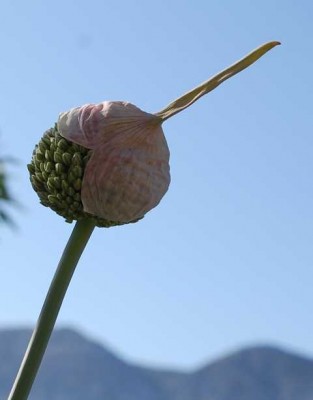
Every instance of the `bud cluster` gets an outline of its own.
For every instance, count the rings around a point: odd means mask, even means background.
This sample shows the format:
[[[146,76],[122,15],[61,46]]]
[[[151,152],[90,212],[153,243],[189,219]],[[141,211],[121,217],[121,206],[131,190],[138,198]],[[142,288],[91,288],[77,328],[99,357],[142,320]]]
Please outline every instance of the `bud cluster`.
[[[89,156],[89,150],[82,146],[76,144],[67,140],[60,135],[56,126],[46,131],[34,150],[31,162],[28,166],[30,174],[30,180],[33,187],[40,199],[41,204],[52,209],[58,214],[65,218],[66,222],[72,222],[86,217],[95,219],[96,226],[101,227],[108,227],[117,225],[121,225],[121,223],[106,220],[84,212],[81,197],[81,188],[84,172]]]

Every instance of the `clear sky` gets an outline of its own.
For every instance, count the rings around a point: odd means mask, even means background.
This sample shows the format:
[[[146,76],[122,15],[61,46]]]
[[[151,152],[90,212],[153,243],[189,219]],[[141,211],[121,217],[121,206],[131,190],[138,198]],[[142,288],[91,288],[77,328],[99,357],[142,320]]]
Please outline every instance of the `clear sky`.
[[[0,153],[18,158],[19,164],[9,167],[11,190],[22,206],[12,212],[19,228],[16,233],[2,227],[0,231],[0,326],[27,325],[35,322],[59,258],[73,227],[48,209],[41,206],[29,183],[26,167],[34,147],[45,130],[54,125],[59,113],[75,106],[107,100],[128,100],[147,112],[158,111],[174,99],[268,40],[278,40],[283,42],[255,64],[164,124],[164,129],[171,152],[172,185],[160,205],[137,224],[95,231],[76,272],[59,317],[59,325],[73,326],[117,350],[128,359],[156,365],[192,368],[236,348],[257,343],[275,344],[313,356],[313,290],[313,201],[312,171],[313,167],[312,105],[313,89],[312,22],[313,6],[311,1],[271,0],[256,1],[238,0],[189,1],[183,0],[138,1],[66,0],[43,1],[1,0],[0,21]]]

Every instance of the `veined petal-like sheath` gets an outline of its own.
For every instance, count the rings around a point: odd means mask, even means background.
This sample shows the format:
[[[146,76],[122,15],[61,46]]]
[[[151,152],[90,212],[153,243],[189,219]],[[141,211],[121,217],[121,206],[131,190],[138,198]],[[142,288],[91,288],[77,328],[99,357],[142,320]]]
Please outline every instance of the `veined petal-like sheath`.
[[[123,102],[104,102],[96,105],[91,104],[76,108],[60,115],[58,123],[60,134],[67,139],[92,150],[91,157],[87,164],[82,184],[81,197],[85,212],[110,220],[120,222],[128,222],[142,217],[159,203],[166,192],[170,183],[169,162],[169,150],[161,126],[160,117],[144,112],[132,104]]]

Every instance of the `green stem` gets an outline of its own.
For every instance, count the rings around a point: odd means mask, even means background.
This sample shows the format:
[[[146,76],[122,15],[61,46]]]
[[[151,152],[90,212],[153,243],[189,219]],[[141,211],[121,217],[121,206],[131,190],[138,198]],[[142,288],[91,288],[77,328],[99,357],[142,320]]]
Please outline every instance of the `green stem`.
[[[272,41],[265,44],[256,49],[234,64],[211,78],[192,90],[188,92],[168,105],[167,107],[159,112],[154,114],[159,117],[164,121],[174,115],[188,107],[201,97],[214,89],[226,80],[248,67],[274,47],[280,44],[280,42]]]
[[[39,317],[15,381],[8,400],[25,400],[27,399],[41,362],[54,326],[67,289],[69,285],[77,264],[84,249],[91,235],[95,225],[92,219],[84,219],[77,222],[70,237],[62,256],[48,292]]]

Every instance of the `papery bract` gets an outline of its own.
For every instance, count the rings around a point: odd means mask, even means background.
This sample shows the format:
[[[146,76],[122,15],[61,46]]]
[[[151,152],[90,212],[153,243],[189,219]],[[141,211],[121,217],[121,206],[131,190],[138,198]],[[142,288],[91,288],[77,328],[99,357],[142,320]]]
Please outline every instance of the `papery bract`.
[[[63,137],[78,144],[90,149],[92,153],[86,167],[82,184],[81,197],[85,212],[110,220],[120,222],[129,222],[140,218],[157,205],[167,191],[170,182],[169,165],[169,150],[161,126],[162,120],[157,116],[144,112],[137,107],[129,103],[116,101],[97,104],[88,104],[61,114],[58,121],[58,130]]]

